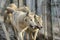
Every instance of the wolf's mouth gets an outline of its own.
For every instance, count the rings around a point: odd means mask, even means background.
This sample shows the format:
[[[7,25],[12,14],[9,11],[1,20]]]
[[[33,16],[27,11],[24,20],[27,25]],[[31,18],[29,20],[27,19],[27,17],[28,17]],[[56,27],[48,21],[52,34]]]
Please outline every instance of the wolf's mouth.
[[[37,27],[39,30],[43,27],[40,26],[39,28],[38,26]]]
[[[34,28],[32,27],[34,26],[30,25],[31,28]]]
[[[34,26],[30,25],[30,27],[34,29],[38,28],[39,30],[43,27],[42,26],[38,27],[40,26]]]

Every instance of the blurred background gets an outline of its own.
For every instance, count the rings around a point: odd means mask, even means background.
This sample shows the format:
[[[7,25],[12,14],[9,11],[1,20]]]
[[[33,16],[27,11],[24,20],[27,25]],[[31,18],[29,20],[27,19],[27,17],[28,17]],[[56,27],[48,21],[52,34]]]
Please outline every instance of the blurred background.
[[[15,36],[14,36],[14,32],[12,27],[8,25],[8,26],[5,26],[3,22],[5,20],[3,19],[4,12],[7,6],[12,3],[15,3],[18,6],[18,8],[22,6],[28,6],[29,8],[32,12],[35,12],[37,15],[42,16],[42,19],[43,19],[43,25],[44,27],[39,31],[39,34],[38,34],[39,36],[37,37],[37,40],[60,40],[60,0],[0,0],[0,40],[7,40],[6,37],[8,37],[8,40],[16,40]],[[6,35],[6,34],[8,34]],[[7,35],[8,35],[8,36]]]

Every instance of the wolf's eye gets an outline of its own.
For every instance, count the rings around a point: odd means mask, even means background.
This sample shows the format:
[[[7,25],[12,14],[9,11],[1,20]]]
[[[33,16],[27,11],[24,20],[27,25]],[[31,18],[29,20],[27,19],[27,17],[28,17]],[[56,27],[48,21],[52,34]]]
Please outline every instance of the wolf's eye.
[[[38,23],[39,23],[39,22],[38,21]]]
[[[31,21],[33,20],[31,19],[30,19]]]
[[[27,22],[27,19],[24,20]]]

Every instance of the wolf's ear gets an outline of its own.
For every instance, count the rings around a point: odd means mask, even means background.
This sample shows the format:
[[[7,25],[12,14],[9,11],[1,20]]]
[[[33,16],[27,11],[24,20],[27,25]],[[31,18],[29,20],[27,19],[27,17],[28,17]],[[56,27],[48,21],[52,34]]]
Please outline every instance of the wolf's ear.
[[[30,15],[29,14],[29,12],[27,12],[26,16]]]

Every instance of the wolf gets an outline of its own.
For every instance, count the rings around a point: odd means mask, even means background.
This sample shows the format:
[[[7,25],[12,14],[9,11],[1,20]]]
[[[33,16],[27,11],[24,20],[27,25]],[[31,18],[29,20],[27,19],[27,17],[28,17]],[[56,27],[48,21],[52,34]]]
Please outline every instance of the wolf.
[[[18,36],[20,36],[18,37],[18,40],[20,39],[20,40],[23,40],[23,32],[25,31],[26,32],[28,33],[31,39],[30,40],[36,40],[36,37],[39,30],[40,29],[42,28],[42,21],[41,21],[42,19],[39,16],[32,13],[29,10],[26,10],[26,7],[24,7],[22,9],[19,9],[19,11],[18,10],[14,10],[14,8],[13,7],[11,8],[11,7],[7,7],[8,10],[9,10],[10,13],[9,13],[9,17],[11,18],[9,19],[14,28],[17,29],[18,32]],[[21,37],[19,38],[19,37]],[[35,33],[35,34],[34,33]],[[34,34],[34,35],[33,35]],[[21,38],[21,39],[20,38]]]

